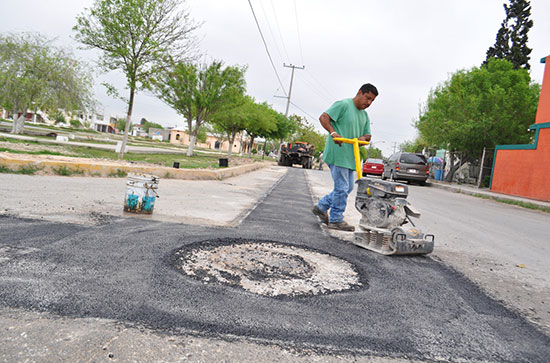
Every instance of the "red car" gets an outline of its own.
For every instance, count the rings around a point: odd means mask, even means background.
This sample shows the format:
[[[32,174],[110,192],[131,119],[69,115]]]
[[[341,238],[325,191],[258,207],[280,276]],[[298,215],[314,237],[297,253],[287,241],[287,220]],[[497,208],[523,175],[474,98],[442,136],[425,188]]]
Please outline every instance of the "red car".
[[[382,160],[378,159],[368,158],[364,164],[363,163],[362,170],[363,174],[367,175],[368,174],[378,175],[382,175],[382,173],[384,168],[384,164]]]

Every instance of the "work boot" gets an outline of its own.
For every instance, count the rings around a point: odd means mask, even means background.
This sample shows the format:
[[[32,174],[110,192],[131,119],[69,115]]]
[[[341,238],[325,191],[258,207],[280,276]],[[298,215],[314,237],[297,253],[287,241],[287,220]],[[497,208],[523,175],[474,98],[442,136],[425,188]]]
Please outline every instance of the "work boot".
[[[329,220],[328,214],[326,212],[322,212],[318,206],[316,205],[315,205],[312,210],[313,214],[319,217],[324,224],[328,224]]]
[[[355,231],[355,227],[351,225],[344,221],[340,221],[342,222],[332,222],[328,223],[328,228],[331,229],[351,232]]]

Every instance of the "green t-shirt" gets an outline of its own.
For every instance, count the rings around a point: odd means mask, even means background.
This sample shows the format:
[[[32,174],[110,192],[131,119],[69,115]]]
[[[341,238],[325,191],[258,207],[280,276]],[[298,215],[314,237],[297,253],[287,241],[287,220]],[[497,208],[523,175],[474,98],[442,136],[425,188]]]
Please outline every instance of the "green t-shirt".
[[[332,125],[336,132],[343,137],[351,139],[360,137],[366,134],[370,134],[370,121],[366,110],[359,110],[355,105],[352,98],[335,102],[326,112],[330,116]],[[325,163],[334,165],[354,170],[356,169],[353,149],[353,145],[343,143],[341,147],[334,143],[330,134],[327,139],[325,149],[323,153],[323,159]]]

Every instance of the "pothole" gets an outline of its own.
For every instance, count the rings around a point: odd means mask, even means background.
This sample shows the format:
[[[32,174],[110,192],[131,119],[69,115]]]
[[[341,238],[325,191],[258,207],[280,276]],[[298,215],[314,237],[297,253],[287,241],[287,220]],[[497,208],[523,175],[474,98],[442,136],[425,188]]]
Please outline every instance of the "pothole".
[[[267,296],[294,296],[323,294],[359,288],[363,286],[358,273],[352,264],[342,259],[310,249],[268,241],[232,240],[217,240],[203,242],[182,248],[175,252],[176,262],[176,267],[186,275],[206,283],[220,283],[240,288],[256,294]]]

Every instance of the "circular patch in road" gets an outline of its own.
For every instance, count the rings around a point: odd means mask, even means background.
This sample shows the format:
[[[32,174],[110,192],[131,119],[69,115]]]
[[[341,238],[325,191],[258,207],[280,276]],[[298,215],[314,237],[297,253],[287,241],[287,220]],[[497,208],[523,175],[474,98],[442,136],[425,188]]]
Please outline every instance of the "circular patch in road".
[[[253,293],[266,296],[295,296],[325,294],[359,288],[363,286],[358,273],[352,264],[339,258],[313,250],[269,241],[241,240],[218,240],[205,242],[184,247],[175,252],[177,268],[186,275],[207,283],[220,283],[235,287],[239,287]]]

